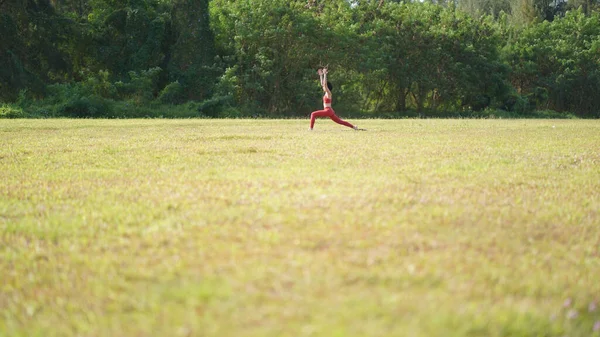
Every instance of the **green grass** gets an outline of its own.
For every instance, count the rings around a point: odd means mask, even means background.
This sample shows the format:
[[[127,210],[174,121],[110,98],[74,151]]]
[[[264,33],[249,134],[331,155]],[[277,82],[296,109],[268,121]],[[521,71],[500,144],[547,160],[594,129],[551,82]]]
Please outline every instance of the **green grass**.
[[[368,120],[357,123],[370,131],[357,132],[320,119],[311,133],[305,120],[0,120],[0,336],[600,336],[592,328],[600,319],[600,311],[591,305],[600,301],[600,121],[592,120]]]

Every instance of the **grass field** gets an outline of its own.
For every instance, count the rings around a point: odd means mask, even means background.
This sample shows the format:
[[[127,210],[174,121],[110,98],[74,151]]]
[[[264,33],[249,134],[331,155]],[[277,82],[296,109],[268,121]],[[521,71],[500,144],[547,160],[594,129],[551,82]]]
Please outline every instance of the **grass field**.
[[[358,132],[318,119],[315,131],[308,131],[308,120],[0,120],[0,336],[600,336],[600,120],[368,120],[357,123],[370,131]]]

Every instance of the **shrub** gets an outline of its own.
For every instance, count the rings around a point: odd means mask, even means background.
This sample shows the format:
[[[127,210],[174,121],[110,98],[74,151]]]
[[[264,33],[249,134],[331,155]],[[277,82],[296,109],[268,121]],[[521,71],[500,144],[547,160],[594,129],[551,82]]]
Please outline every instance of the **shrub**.
[[[221,111],[226,110],[224,109],[230,107],[233,100],[232,96],[226,95],[228,96],[217,96],[210,99],[206,100],[199,104],[198,108],[198,112],[205,116],[214,118],[219,117]]]
[[[177,81],[169,84],[161,91],[159,96],[158,101],[165,104],[177,104],[182,103],[184,99],[183,90],[183,86]]]
[[[22,118],[27,117],[24,111],[20,108],[5,104],[1,104],[3,105],[0,105],[0,118]]]
[[[106,98],[115,98],[117,94],[117,90],[114,84],[109,81],[109,72],[101,70],[95,75],[88,77],[82,84],[82,88],[90,94]]]
[[[521,114],[525,114],[533,111],[534,107],[529,102],[528,98],[521,95],[515,92],[508,95],[504,101],[501,108],[504,110],[511,112],[515,112]]]
[[[138,103],[147,103],[153,100],[154,98],[159,75],[162,70],[160,67],[156,67],[150,69],[138,72],[134,71],[129,71],[130,82],[125,82],[119,81],[114,84],[118,94],[121,99],[132,99]]]
[[[89,118],[112,117],[113,113],[113,107],[110,101],[97,96],[82,96],[70,100],[58,106],[55,111],[56,115],[65,117],[84,118]]]
[[[238,109],[234,107],[227,107],[221,111],[219,115],[219,117],[224,118],[240,118],[244,117],[244,114]]]

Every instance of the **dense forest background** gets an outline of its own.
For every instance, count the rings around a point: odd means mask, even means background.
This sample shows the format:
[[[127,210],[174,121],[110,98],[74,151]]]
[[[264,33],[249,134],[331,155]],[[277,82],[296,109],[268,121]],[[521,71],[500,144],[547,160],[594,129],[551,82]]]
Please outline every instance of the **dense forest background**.
[[[252,117],[285,117],[306,116],[320,105],[321,92],[316,71],[319,66],[328,66],[334,89],[336,111],[347,117],[392,117],[415,116],[438,117],[517,117],[522,116],[599,118],[600,111],[600,0],[428,0],[422,1],[360,0],[0,0],[0,117]]]

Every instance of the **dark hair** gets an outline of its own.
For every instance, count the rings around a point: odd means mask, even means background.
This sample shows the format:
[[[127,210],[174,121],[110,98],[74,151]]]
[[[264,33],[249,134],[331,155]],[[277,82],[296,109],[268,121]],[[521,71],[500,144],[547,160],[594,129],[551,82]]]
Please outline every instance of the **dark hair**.
[[[334,90],[333,89],[333,86],[328,80],[327,82],[327,86],[330,91]]]

